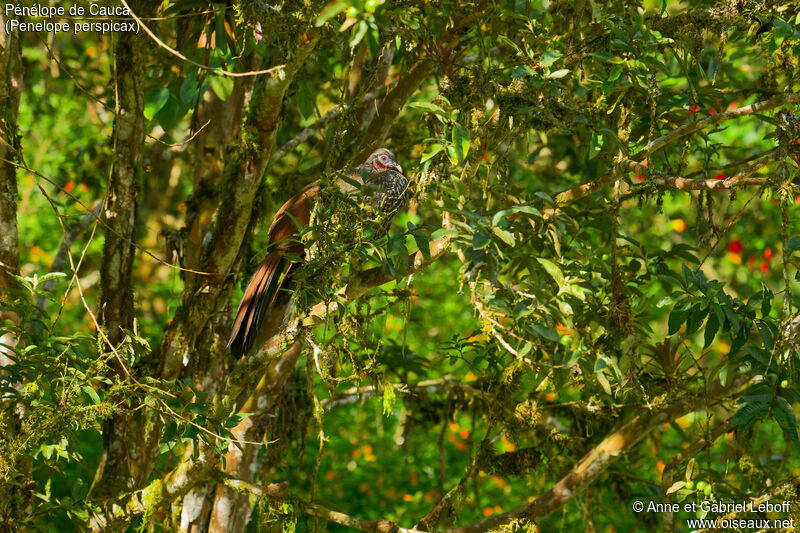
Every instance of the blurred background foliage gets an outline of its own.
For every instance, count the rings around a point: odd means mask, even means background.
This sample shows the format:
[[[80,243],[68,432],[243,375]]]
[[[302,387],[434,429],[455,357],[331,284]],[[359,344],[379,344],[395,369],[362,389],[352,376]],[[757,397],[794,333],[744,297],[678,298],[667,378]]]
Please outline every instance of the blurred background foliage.
[[[421,62],[433,66],[393,119],[386,141],[417,185],[417,200],[396,218],[389,235],[373,242],[362,235],[348,257],[321,276],[299,274],[306,304],[329,298],[356,270],[382,264],[395,279],[346,304],[340,313],[306,332],[308,340],[267,434],[256,482],[289,481],[292,494],[354,517],[413,526],[455,487],[454,498],[441,508],[440,526],[472,524],[526,505],[549,490],[604,438],[635,417],[691,400],[695,406],[643,430],[643,438],[615,452],[619,458],[549,517],[502,519],[491,527],[571,531],[661,530],[664,516],[630,511],[630,502],[758,497],[783,486],[782,499],[793,499],[800,468],[795,412],[800,396],[792,317],[797,305],[797,140],[795,105],[784,102],[799,89],[800,15],[796,2],[604,1],[395,2],[213,2],[161,1],[158,18],[146,21],[160,37],[195,63],[236,72],[282,64],[298,33],[317,27],[323,36],[286,93],[275,144],[253,212],[254,236],[246,239],[224,323],[228,326],[243,284],[265,253],[265,230],[276,208],[305,185],[354,160],[378,102]],[[23,318],[7,326],[19,336],[18,363],[2,370],[4,402],[15,407],[28,431],[24,442],[0,437],[4,481],[27,460],[35,483],[25,530],[63,531],[82,528],[103,505],[90,490],[103,453],[102,422],[140,392],[108,370],[109,353],[86,309],[98,310],[104,228],[85,216],[103,200],[113,159],[115,76],[114,35],[69,36],[26,33],[21,36],[24,79],[18,122],[25,168],[17,172],[21,287],[6,304]],[[181,231],[198,193],[196,169],[219,162],[192,148],[192,134],[209,127],[202,106],[245,95],[240,80],[194,66],[150,42],[143,90],[146,137],[136,242],[169,264],[198,243]],[[136,377],[156,391],[142,405],[160,412],[165,426],[151,482],[181,463],[190,444],[205,438],[223,453],[229,442],[204,435],[192,422],[225,437],[243,417],[204,394],[190,377],[150,382],[141,368]],[[139,252],[133,270],[136,327],[118,348],[133,365],[154,352],[184,297],[184,274]],[[248,530],[343,530],[347,527],[310,516],[300,505],[259,500]],[[68,261],[57,262],[53,286],[44,286],[68,227],[87,221],[71,243],[80,291]],[[168,507],[132,519],[130,525],[156,531],[177,529]],[[430,248],[443,241],[450,250],[409,275],[409,256],[430,257]],[[648,142],[714,116],[725,118],[676,136],[650,152]],[[763,111],[724,115],[758,102],[784,98]],[[602,184],[593,191],[572,189],[591,181]],[[236,364],[218,350],[227,370]],[[226,192],[211,192],[212,205]],[[683,531],[687,514],[674,522]]]

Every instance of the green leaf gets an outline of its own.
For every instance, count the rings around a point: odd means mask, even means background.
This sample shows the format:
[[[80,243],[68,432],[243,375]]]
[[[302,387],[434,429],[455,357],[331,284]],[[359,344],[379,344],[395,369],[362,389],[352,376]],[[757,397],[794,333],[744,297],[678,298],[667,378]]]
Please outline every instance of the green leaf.
[[[87,384],[81,387],[83,391],[92,401],[94,405],[101,403],[101,400],[97,393],[92,386]]]
[[[459,161],[458,155],[456,149],[453,145],[449,144],[445,147],[448,157],[452,164],[457,164]]]
[[[496,38],[500,41],[506,44],[512,48],[517,54],[521,55],[524,53],[523,52],[516,43],[514,43],[511,39],[504,35],[500,35]]]
[[[170,96],[169,89],[166,88],[151,90],[145,98],[145,103],[143,112],[144,116],[147,120],[151,120],[162,108],[167,102]]]
[[[159,111],[156,115],[157,120],[164,130],[168,130],[174,126],[181,114],[181,109],[180,104],[176,98],[170,94],[166,103]]]
[[[730,364],[727,362],[725,362],[720,369],[719,374],[719,378],[720,384],[724,387],[726,387],[728,383],[730,372]]]
[[[762,300],[761,311],[762,317],[767,317],[771,310],[771,306],[773,298],[773,294],[771,290],[764,286],[762,294],[763,294]]]
[[[200,91],[200,87],[197,86],[197,79],[196,74],[192,73],[192,74],[184,78],[179,89],[179,95],[182,102],[187,105],[194,105]]]
[[[773,411],[773,416],[783,431],[795,445],[800,444],[798,437],[797,420],[793,409],[790,403],[784,398],[778,395],[775,399],[775,407]]]
[[[557,60],[562,57],[563,54],[558,50],[550,50],[542,55],[540,62],[543,67],[548,67],[554,63]]]
[[[710,314],[706,323],[704,334],[704,344],[703,349],[708,348],[713,341],[720,326],[718,318],[715,314]]]
[[[690,309],[679,309],[677,305],[676,305],[671,312],[668,319],[668,335],[672,335],[679,331],[682,324],[685,322],[689,315]]]
[[[472,248],[477,250],[482,249],[487,247],[490,241],[489,235],[483,230],[475,233],[473,237],[472,244]]]
[[[418,231],[414,231],[412,235],[416,243],[419,250],[422,254],[425,260],[430,260],[430,253],[429,242],[427,236],[422,233]]]
[[[424,163],[442,151],[445,147],[440,144],[431,144],[422,155],[421,160],[420,158],[420,163]]]
[[[535,208],[531,206],[523,206],[517,206],[499,211],[493,216],[492,221],[492,226],[497,226],[502,219],[506,217],[510,214],[521,213],[525,213],[541,219],[541,212]]]
[[[699,470],[698,461],[694,458],[692,458],[688,461],[685,473],[685,480],[687,481],[691,480],[698,474]]]
[[[316,105],[314,96],[306,81],[301,81],[298,85],[295,101],[299,110],[304,118],[308,118],[312,116]]]
[[[596,378],[603,389],[609,396],[612,392],[609,381],[603,372],[595,373]]]
[[[759,396],[755,399],[746,403],[731,419],[732,426],[737,427],[741,426],[743,429],[747,429],[757,422],[764,419],[767,415],[769,410],[769,400]]]
[[[764,321],[760,320],[756,322],[757,328],[761,337],[763,345],[766,350],[772,350],[773,346],[773,338],[770,329]]]
[[[535,334],[548,340],[555,342],[559,342],[560,338],[557,331],[549,327],[536,324],[532,324],[530,327]]]
[[[612,69],[607,80],[610,81],[614,81],[618,79],[622,73],[624,68],[622,64],[616,64]]]
[[[567,75],[570,71],[569,69],[561,69],[547,75],[546,77],[550,79],[557,79],[562,78]]]
[[[329,4],[322,10],[315,23],[317,27],[321,26],[330,19],[334,17],[339,13],[348,7],[347,3],[343,1],[334,1]]]
[[[492,227],[492,231],[499,237],[507,244],[512,247],[514,247],[516,243],[514,236],[509,232],[500,228],[495,226],[496,227]]]
[[[515,69],[511,74],[511,78],[521,78],[525,77],[530,76],[536,73],[535,69],[527,65],[523,65]]]
[[[458,161],[461,162],[465,160],[470,148],[470,143],[469,132],[464,127],[457,123],[453,126],[452,137],[452,141],[458,156]]]
[[[230,97],[233,91],[234,81],[232,77],[221,75],[212,75],[209,78],[211,88],[215,94],[220,100],[225,101]]]
[[[229,429],[234,428],[240,424],[244,420],[249,417],[253,413],[238,413],[231,416],[225,421],[224,426]]]
[[[565,279],[563,274],[560,268],[554,263],[546,259],[536,257],[537,261],[542,265],[545,270],[556,282],[559,287],[560,288],[565,285]]]
[[[443,118],[447,118],[448,114],[444,109],[437,105],[427,102],[412,102],[407,104],[407,106],[415,109],[419,109],[431,112],[438,116]]]
[[[682,270],[683,276],[687,286],[692,286],[695,282],[695,277],[693,273],[686,264],[682,264]]]

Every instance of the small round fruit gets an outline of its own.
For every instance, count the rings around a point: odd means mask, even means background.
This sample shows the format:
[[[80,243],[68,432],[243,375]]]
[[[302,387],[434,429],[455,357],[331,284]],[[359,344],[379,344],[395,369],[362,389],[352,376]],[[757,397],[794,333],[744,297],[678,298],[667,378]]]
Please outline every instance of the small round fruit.
[[[695,486],[694,482],[690,480],[691,481],[687,481],[685,487],[690,490],[693,490]]]
[[[780,384],[781,388],[786,388],[790,385],[789,384],[788,380],[784,379],[785,380],[782,380]]]
[[[370,11],[374,11],[374,10],[377,5],[377,4],[376,0],[368,0],[365,5],[366,5],[366,9]]]
[[[705,481],[704,481],[699,481],[696,483],[696,487],[698,491],[703,491],[703,493],[708,485]]]
[[[560,343],[563,345],[567,345],[571,344],[572,340],[570,336],[568,335],[562,335],[560,339]]]
[[[704,494],[707,496],[711,494],[712,490],[712,488],[710,484],[709,485],[705,485],[707,486],[703,489]]]
[[[350,17],[354,17],[358,14],[358,10],[354,7],[349,7],[351,8],[348,8],[347,12]]]

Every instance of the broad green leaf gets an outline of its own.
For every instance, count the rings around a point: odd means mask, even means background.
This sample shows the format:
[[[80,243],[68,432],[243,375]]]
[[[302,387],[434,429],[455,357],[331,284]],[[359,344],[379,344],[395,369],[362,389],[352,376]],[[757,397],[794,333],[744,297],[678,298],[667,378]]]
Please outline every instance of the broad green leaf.
[[[212,74],[209,78],[211,88],[215,94],[220,100],[225,101],[230,97],[233,91],[234,81],[232,77],[221,75],[216,75]]]
[[[713,341],[717,332],[719,328],[719,320],[715,314],[710,314],[706,323],[704,334],[704,349],[709,347]]]
[[[537,335],[554,342],[559,342],[560,338],[557,331],[549,327],[536,324],[532,324],[530,327]]]
[[[536,257],[537,261],[542,265],[545,270],[556,282],[560,289],[565,283],[565,279],[563,274],[560,268],[554,263],[546,259]]]
[[[442,151],[445,147],[440,144],[434,144],[429,146],[423,154],[420,160],[420,163],[424,163]]]
[[[101,400],[97,393],[92,386],[87,384],[81,387],[84,392],[92,401],[94,405],[101,403]]]
[[[448,114],[444,109],[437,105],[427,102],[409,102],[407,106],[415,109],[419,109],[431,112],[438,116],[443,118],[447,118]]]
[[[422,254],[425,260],[430,260],[430,251],[428,238],[422,233],[418,231],[416,231],[411,233],[417,245],[419,250]]]
[[[516,243],[514,236],[509,232],[500,228],[495,226],[496,227],[492,227],[492,231],[499,237],[507,244],[512,247],[514,247]]]
[[[458,161],[462,162],[465,160],[470,148],[470,139],[469,132],[463,127],[460,124],[456,123],[453,128],[452,135],[452,141],[458,156]]]
[[[167,102],[170,96],[169,89],[165,88],[150,91],[145,98],[144,110],[143,111],[144,116],[147,120],[151,120],[162,108]]]
[[[472,242],[472,249],[481,249],[485,248],[489,245],[490,241],[489,235],[482,229],[474,234]]]
[[[557,79],[562,78],[567,75],[570,71],[569,69],[561,69],[550,73],[546,76],[546,77],[550,79]]]
[[[540,62],[543,67],[548,67],[564,55],[560,51],[556,50],[550,50],[542,55]]]

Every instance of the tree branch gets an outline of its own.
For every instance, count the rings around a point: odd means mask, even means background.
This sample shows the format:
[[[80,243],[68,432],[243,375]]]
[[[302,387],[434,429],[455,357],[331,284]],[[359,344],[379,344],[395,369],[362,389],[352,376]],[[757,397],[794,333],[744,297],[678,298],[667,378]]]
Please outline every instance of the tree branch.
[[[554,487],[535,500],[512,510],[469,525],[447,529],[447,533],[480,533],[497,528],[516,518],[524,518],[534,520],[542,519],[561,507],[587,487],[601,475],[626,451],[642,440],[653,429],[664,423],[677,418],[708,404],[705,394],[683,398],[668,406],[653,413],[648,411],[636,416],[617,430],[609,434],[594,448],[564,477],[556,483]],[[740,376],[730,387],[722,387],[718,381],[708,389],[708,399],[713,399],[717,402],[729,395],[739,392],[751,379],[747,376]]]
[[[800,92],[782,94],[773,98],[729,111],[710,116],[684,125],[662,136],[652,140],[641,150],[630,158],[635,162],[641,162],[649,155],[663,147],[683,137],[707,127],[740,117],[772,109],[786,104],[800,101]],[[591,181],[557,194],[554,198],[557,205],[564,205],[598,191],[616,181],[629,166],[626,161],[617,164],[610,170]]]

